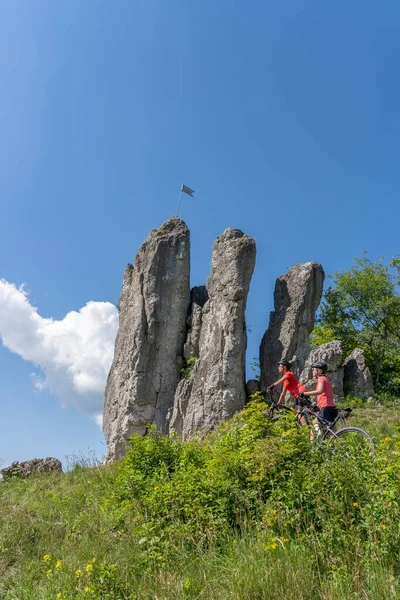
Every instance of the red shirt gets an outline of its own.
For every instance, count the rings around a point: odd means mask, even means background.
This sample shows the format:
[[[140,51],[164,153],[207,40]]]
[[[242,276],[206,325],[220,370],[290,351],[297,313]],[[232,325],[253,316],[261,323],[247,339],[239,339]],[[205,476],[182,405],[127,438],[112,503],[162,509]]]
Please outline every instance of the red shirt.
[[[328,406],[335,406],[333,399],[332,384],[325,375],[318,377],[317,384],[322,383],[324,384],[324,391],[317,396],[317,403],[319,408],[322,409]]]
[[[296,398],[300,392],[306,392],[307,390],[303,385],[299,383],[299,382],[295,376],[291,371],[287,371],[284,376],[284,380],[283,385],[284,389],[288,391],[292,396]]]

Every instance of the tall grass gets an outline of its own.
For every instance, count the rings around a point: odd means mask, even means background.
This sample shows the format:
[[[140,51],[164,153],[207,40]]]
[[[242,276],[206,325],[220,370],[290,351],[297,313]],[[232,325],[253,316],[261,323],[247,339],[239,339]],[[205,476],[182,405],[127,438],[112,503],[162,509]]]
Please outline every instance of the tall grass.
[[[329,455],[311,446],[306,433],[293,428],[288,420],[272,426],[264,416],[262,403],[254,403],[205,440],[182,443],[175,438],[162,438],[154,434],[133,441],[126,459],[117,465],[84,467],[81,463],[65,474],[41,474],[26,480],[14,479],[0,484],[0,598],[6,600],[41,600],[89,598],[97,600],[208,600],[309,599],[333,600],[352,599],[375,600],[400,598],[398,575],[400,543],[400,450],[397,415],[384,408],[375,408],[374,422],[363,423],[381,440],[375,456]],[[354,421],[368,419],[361,408],[355,410]]]

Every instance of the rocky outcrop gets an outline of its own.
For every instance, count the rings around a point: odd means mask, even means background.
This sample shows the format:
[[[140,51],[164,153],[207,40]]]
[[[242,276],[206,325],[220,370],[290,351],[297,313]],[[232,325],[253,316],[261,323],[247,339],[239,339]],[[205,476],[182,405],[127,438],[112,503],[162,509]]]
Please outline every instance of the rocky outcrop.
[[[332,384],[334,400],[338,400],[343,397],[343,353],[341,341],[332,341],[318,347],[311,351],[300,377],[300,381],[310,390],[314,390],[316,383],[312,376],[312,364],[319,362],[326,362],[328,365],[328,371],[327,375]]]
[[[250,283],[255,263],[256,250],[254,240],[237,229],[227,229],[216,241],[213,247],[211,273],[207,282],[208,299],[201,311],[201,328],[198,347],[198,358],[194,357],[192,369],[180,383],[176,391],[173,409],[169,418],[169,426],[178,432],[185,439],[192,437],[199,430],[205,432],[211,429],[220,421],[232,415],[244,406],[246,396],[244,378],[247,337],[245,325],[245,310]]]
[[[183,362],[183,348],[186,332],[186,322],[190,301],[190,233],[184,222],[175,217],[165,222],[158,230],[153,230],[139,249],[133,265],[128,265],[125,271],[119,306],[120,312],[119,328],[116,340],[114,358],[108,378],[105,393],[103,421],[103,429],[107,444],[106,461],[122,458],[125,452],[124,442],[135,433],[143,435],[149,423],[155,423],[160,430],[165,430],[166,415],[172,405]]]
[[[246,400],[247,402],[251,400],[253,395],[260,391],[260,384],[259,380],[255,379],[251,379],[246,382],[245,388],[246,394]]]
[[[198,286],[191,289],[191,301],[189,315],[187,321],[188,330],[186,340],[184,347],[184,357],[186,361],[192,358],[197,358],[199,355],[199,344],[202,321],[202,309],[208,298],[208,294],[206,286]]]
[[[374,396],[374,392],[371,372],[370,371],[366,364],[364,353],[362,349],[357,348],[344,360],[344,374],[343,385],[345,395],[355,396],[361,398],[366,398]]]
[[[48,457],[41,459],[37,458],[22,462],[14,461],[10,466],[0,470],[0,472],[4,480],[14,477],[26,478],[35,473],[62,472],[62,465],[60,461],[53,457]]]
[[[314,326],[315,314],[321,300],[324,277],[324,272],[322,266],[313,262],[295,265],[288,273],[278,278],[276,282],[274,294],[274,310],[270,315],[269,327],[263,337],[260,348],[260,374],[261,388],[264,389],[278,377],[277,362],[284,359],[293,361],[293,370],[298,376],[302,371],[310,351],[309,336]]]

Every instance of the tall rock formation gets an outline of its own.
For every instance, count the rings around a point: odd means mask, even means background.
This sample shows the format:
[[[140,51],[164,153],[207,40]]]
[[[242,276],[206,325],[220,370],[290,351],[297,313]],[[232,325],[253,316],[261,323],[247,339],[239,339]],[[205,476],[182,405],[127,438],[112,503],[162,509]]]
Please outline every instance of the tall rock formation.
[[[116,340],[114,358],[108,378],[105,393],[103,421],[103,429],[107,444],[107,460],[122,458],[125,452],[124,440],[128,440],[134,433],[145,434],[148,423],[155,423],[160,430],[164,430],[167,412],[172,405],[176,387],[179,381],[186,330],[186,322],[190,300],[190,233],[184,222],[175,217],[167,221],[157,230],[153,230],[148,236],[135,257],[134,266],[128,265],[125,270],[121,296],[119,301],[120,317],[119,328]]]
[[[345,394],[362,398],[366,398],[374,396],[373,382],[371,373],[366,364],[364,353],[362,349],[357,348],[344,360],[344,378],[343,385]]]
[[[343,353],[341,341],[336,340],[322,345],[311,351],[300,377],[300,381],[306,386],[308,390],[314,390],[317,382],[313,380],[312,373],[312,364],[319,362],[326,362],[328,365],[328,371],[327,375],[332,384],[334,400],[340,400],[343,396],[343,377],[344,373],[343,366]]]
[[[278,378],[277,361],[284,359],[293,361],[293,370],[298,376],[302,371],[310,351],[309,335],[313,329],[315,320],[315,314],[321,299],[324,279],[324,272],[322,266],[313,262],[296,265],[286,274],[277,278],[274,294],[274,311],[270,313],[269,327],[263,337],[260,348],[260,381],[262,390]]]
[[[169,417],[169,427],[174,429],[185,439],[192,437],[199,430],[205,432],[213,428],[218,422],[232,415],[244,406],[246,396],[244,379],[247,338],[245,323],[245,310],[250,283],[255,263],[256,250],[254,240],[237,229],[227,229],[214,243],[212,255],[211,273],[207,282],[208,299],[201,311],[201,328],[198,346],[198,356],[192,369],[180,383],[176,391],[173,409]]]

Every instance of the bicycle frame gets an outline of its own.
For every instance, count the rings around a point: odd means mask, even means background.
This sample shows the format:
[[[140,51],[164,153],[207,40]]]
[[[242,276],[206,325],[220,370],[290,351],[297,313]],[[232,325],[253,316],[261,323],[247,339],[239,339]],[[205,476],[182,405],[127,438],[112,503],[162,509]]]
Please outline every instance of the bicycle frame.
[[[274,410],[284,410],[293,413],[299,423],[301,416],[305,416],[307,427],[313,427],[312,423],[310,423],[310,419],[316,419],[322,430],[321,434],[329,430],[330,434],[337,438],[334,428],[338,422],[338,420],[343,427],[343,419],[351,413],[351,409],[338,409],[338,413],[337,416],[333,422],[328,421],[319,415],[317,411],[313,410],[307,403],[307,401],[300,401],[300,406],[302,406],[302,410],[298,411],[283,404],[278,404],[272,400],[265,399],[266,403],[270,405],[269,418],[273,421]]]
[[[310,418],[317,421],[321,428],[321,432],[315,431],[317,435],[321,435],[329,430],[334,437],[338,437],[333,429],[339,420],[339,410],[338,415],[334,421],[335,422],[330,422],[319,415],[319,414],[308,407],[304,407],[301,411],[299,411],[298,415],[303,415],[307,422],[308,427],[312,427],[315,429],[314,425],[310,422]]]
[[[304,407],[298,414],[304,415],[307,421],[309,428],[311,425],[309,421],[310,417],[317,420],[322,427],[322,431],[325,432],[329,431],[333,436],[337,438],[336,431],[335,433],[334,428],[340,420],[342,425],[342,419],[349,415],[352,409],[338,409],[338,414],[333,422],[327,420],[322,417],[316,412],[309,407]],[[346,412],[346,415],[340,414]]]
[[[368,446],[368,453],[374,455],[374,444],[370,435],[362,429],[357,427],[349,427],[345,424],[344,426],[339,425],[338,431],[333,431],[338,421],[342,422],[352,412],[352,408],[338,409],[338,413],[333,422],[329,421],[317,413],[308,399],[300,399],[300,406],[302,409],[297,411],[282,404],[277,404],[272,400],[264,399],[269,406],[268,416],[271,421],[279,419],[279,415],[274,415],[275,410],[281,411],[282,410],[292,413],[295,417],[298,426],[307,426],[310,433],[310,441],[320,443],[330,439],[335,442],[339,440],[349,441],[349,436],[356,435],[358,440],[362,439]]]

